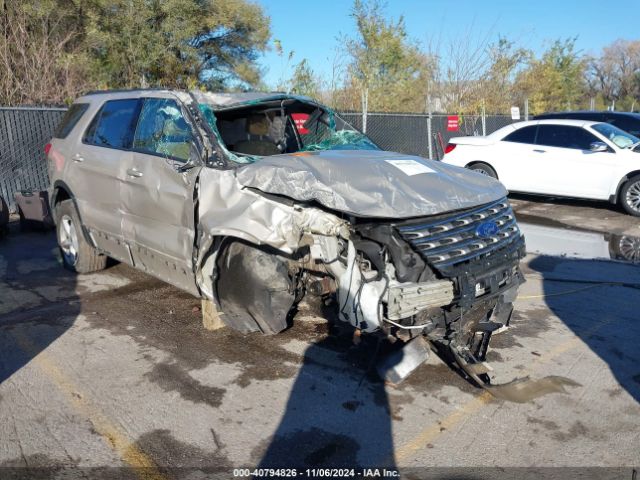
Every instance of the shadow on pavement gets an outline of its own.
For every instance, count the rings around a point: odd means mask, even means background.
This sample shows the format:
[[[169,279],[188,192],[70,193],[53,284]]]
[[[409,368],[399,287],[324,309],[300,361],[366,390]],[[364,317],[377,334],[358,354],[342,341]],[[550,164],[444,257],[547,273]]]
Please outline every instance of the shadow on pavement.
[[[263,454],[259,468],[320,468],[324,467],[341,468],[374,467],[395,469],[390,409],[384,383],[376,377],[371,367],[377,351],[377,340],[362,337],[364,344],[353,346],[349,334],[343,331],[341,335],[331,335],[306,349],[303,363],[290,393],[285,412],[276,431]]]
[[[621,387],[629,393],[636,401],[640,402],[640,314],[640,270],[638,266],[616,262],[543,256],[538,256],[530,262],[529,267],[542,276],[543,288],[546,302],[551,311],[560,319],[597,355],[605,362]]]
[[[10,224],[10,234],[0,239],[0,385],[17,372],[70,328],[80,311],[81,305],[76,292],[77,282],[76,275],[63,269],[58,254],[55,231],[35,231],[20,232],[16,221]]]

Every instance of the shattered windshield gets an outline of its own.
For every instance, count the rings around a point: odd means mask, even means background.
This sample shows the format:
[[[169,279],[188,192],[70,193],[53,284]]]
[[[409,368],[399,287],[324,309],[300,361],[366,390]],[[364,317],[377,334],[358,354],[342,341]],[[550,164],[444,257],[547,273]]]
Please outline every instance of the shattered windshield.
[[[199,103],[199,108],[218,141],[225,149],[230,159],[238,163],[252,163],[265,156],[293,153],[304,151],[339,150],[380,150],[366,135],[358,131],[329,109],[298,99],[285,97],[262,101],[250,102],[231,107],[220,108],[204,103]]]

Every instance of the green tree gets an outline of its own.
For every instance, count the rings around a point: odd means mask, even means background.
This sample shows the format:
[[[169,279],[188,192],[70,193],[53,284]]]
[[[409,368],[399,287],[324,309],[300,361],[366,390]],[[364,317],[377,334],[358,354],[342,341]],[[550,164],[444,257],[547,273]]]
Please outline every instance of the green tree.
[[[0,105],[37,104],[62,104],[71,100],[90,85],[86,54],[82,42],[81,7],[71,1],[57,0],[27,1],[11,0],[0,0]]]
[[[557,40],[545,51],[540,59],[533,59],[526,70],[522,71],[517,80],[517,88],[523,96],[529,99],[529,108],[531,113],[535,114],[553,110],[566,110],[578,107],[584,100],[586,96],[586,72],[587,60],[575,48],[575,37],[564,40]]]
[[[191,88],[197,85],[205,85],[215,90],[239,84],[250,85],[258,83],[261,73],[256,62],[258,55],[266,49],[270,33],[270,23],[260,6],[245,0],[214,1],[210,0],[93,0],[93,7],[88,11],[87,42],[102,83],[111,87],[134,87],[142,85]]]
[[[501,36],[497,42],[489,46],[488,53],[490,65],[487,71],[483,76],[481,95],[487,113],[505,113],[517,101],[514,89],[514,81],[519,71],[534,57],[530,50],[518,47],[512,42]]]
[[[304,59],[296,65],[291,78],[289,82],[290,86],[289,91],[295,94],[308,96],[315,99],[319,99],[321,87],[318,78],[309,65],[306,59]]]
[[[247,0],[0,0],[0,104],[58,104],[70,101],[83,91],[98,88],[126,88],[159,86],[185,88],[204,87],[216,90],[258,86],[262,72],[257,63],[258,56],[266,49],[270,34],[270,21],[260,6]]]
[[[349,66],[350,86],[360,93],[362,108],[379,111],[415,111],[424,109],[428,67],[427,58],[420,50],[416,43],[408,37],[403,17],[396,21],[388,20],[384,14],[382,4],[377,0],[354,0],[351,16],[355,21],[357,29],[357,37],[345,39],[345,44],[350,60]]]
[[[278,82],[276,86],[276,91],[284,92],[289,90],[287,76],[290,69],[290,66],[295,54],[294,50],[291,50],[286,53],[279,39],[274,39],[273,42],[276,53],[280,59],[280,76]]]

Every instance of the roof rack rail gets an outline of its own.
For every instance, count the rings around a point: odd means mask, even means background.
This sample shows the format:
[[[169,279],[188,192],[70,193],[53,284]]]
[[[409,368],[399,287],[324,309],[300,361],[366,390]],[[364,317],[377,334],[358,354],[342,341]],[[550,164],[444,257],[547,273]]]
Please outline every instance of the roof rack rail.
[[[100,94],[119,93],[123,93],[145,91],[160,91],[169,90],[184,91],[181,89],[175,89],[163,87],[156,87],[152,88],[143,88],[121,89],[115,89],[95,90],[84,93],[84,95],[95,95]]]

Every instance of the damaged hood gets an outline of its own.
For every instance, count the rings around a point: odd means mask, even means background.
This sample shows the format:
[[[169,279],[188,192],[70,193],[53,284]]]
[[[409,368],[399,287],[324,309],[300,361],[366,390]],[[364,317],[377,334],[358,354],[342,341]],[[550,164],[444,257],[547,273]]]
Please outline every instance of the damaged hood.
[[[236,175],[241,185],[272,194],[283,195],[298,201],[315,201],[330,209],[363,217],[393,218],[397,219],[433,215],[483,204],[502,198],[507,194],[506,189],[496,180],[469,170],[414,156],[375,150],[329,150],[264,157],[252,164],[237,168]]]

